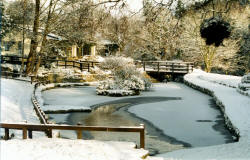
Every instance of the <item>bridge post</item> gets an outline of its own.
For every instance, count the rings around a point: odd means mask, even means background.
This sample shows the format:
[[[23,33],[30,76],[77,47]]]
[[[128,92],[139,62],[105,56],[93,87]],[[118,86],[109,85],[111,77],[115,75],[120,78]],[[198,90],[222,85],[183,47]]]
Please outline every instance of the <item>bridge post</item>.
[[[174,80],[175,79],[174,74],[174,64],[173,62],[171,66],[172,70],[172,80]]]
[[[157,64],[158,74],[160,71],[160,62],[157,62]]]

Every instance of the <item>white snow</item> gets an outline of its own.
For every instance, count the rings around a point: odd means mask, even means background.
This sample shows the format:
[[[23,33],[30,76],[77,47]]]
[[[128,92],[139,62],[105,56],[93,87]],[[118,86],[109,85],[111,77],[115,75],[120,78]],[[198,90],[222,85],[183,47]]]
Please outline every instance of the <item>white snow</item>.
[[[25,123],[23,122],[32,123],[39,123],[40,125],[40,122],[33,108],[33,106],[31,102],[31,97],[33,90],[33,85],[32,85],[28,82],[14,80],[1,78],[1,115],[0,120],[1,122],[16,123]],[[15,138],[19,138],[22,136],[21,131],[14,130],[10,130],[10,134],[14,133],[15,137]],[[38,133],[34,134],[35,137],[40,136],[45,134],[42,133]],[[2,136],[3,130],[1,130],[1,134]]]
[[[4,68],[8,69],[8,70],[12,71],[17,70],[15,71],[20,71],[21,67],[21,65],[16,65],[5,63],[1,63],[1,67]]]
[[[90,107],[82,106],[66,105],[45,105],[47,106],[43,106],[41,107],[44,112],[56,112],[60,111],[62,112],[66,112],[79,111],[77,112],[86,111],[90,111],[91,109]]]
[[[224,159],[231,159],[246,160],[250,159],[250,102],[250,98],[246,96],[242,95],[236,91],[236,89],[228,87],[227,86],[218,84],[217,81],[218,79],[223,84],[229,84],[232,77],[232,81],[235,81],[235,77],[218,75],[214,74],[209,74],[204,72],[200,70],[194,70],[194,72],[190,74],[187,74],[184,78],[187,82],[200,87],[210,90],[214,94],[214,98],[221,102],[225,109],[225,113],[228,117],[232,124],[239,132],[240,137],[239,142],[206,147],[180,150],[169,153],[158,155],[165,158],[165,160],[182,159],[190,159],[194,160],[198,159],[202,160],[209,159],[219,160]],[[216,81],[211,81],[211,76],[215,77]]]
[[[238,76],[224,75],[212,73],[208,73],[204,72],[201,70],[196,70],[193,72],[198,73],[199,73],[198,78],[203,80],[211,82],[220,84],[230,87],[236,88],[241,81],[241,78],[243,77]]]
[[[13,159],[24,160],[30,159],[37,160],[81,160],[137,160],[141,159],[148,154],[148,151],[141,149],[135,149],[135,144],[128,142],[106,142],[91,140],[77,140],[59,139],[55,138],[51,139],[43,138],[29,140],[17,140],[1,141],[1,160],[15,160]],[[161,160],[163,158],[155,158],[149,157],[145,159],[148,160],[153,159],[157,160]]]
[[[1,122],[11,122],[15,123],[27,121],[27,123],[40,123],[34,110],[33,111],[33,106],[31,102],[31,97],[33,90],[33,85],[32,85],[28,82],[18,81],[10,79],[7,79],[1,78]]]

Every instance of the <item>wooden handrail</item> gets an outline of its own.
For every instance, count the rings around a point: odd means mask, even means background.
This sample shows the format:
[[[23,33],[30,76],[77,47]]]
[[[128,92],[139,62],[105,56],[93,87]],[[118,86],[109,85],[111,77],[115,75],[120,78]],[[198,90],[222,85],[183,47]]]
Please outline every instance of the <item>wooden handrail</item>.
[[[184,62],[166,61],[143,61],[140,63],[142,63],[144,71],[149,72],[165,72],[173,74],[176,73],[188,73],[193,70],[194,63],[192,62]]]
[[[80,133],[84,130],[91,131],[96,131],[115,132],[139,132],[140,134],[140,148],[145,148],[145,129],[144,124],[142,124],[139,126],[122,126],[118,127],[102,126],[90,126],[70,125],[66,125],[42,124],[36,124],[18,123],[0,123],[0,128],[4,128],[5,130],[5,138],[6,140],[9,139],[9,129],[13,129],[22,130],[23,132],[23,139],[27,139],[27,131],[29,131],[29,137],[32,137],[32,131],[39,131],[50,132],[50,135],[52,135],[52,130],[73,130],[77,132],[77,139],[81,139],[82,137],[82,133]],[[50,139],[53,136],[49,136]]]

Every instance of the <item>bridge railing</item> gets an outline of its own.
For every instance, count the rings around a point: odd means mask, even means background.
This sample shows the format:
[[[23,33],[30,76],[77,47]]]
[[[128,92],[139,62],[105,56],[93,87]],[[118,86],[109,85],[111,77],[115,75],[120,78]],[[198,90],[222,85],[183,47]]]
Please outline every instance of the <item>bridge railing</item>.
[[[166,61],[143,61],[142,63],[141,61],[144,71],[159,72],[179,73],[188,73],[192,71],[194,66],[195,65],[191,62],[184,62]]]
[[[77,133],[77,139],[82,139],[82,131],[95,131],[114,132],[136,132],[140,133],[140,148],[145,148],[145,128],[143,124],[139,126],[132,126],[134,127],[128,126],[115,127],[103,126],[91,126],[71,125],[59,125],[47,124],[45,125],[39,124],[13,123],[0,123],[0,128],[4,128],[5,130],[5,134],[4,139],[7,140],[10,138],[9,135],[9,130],[11,129],[18,130],[22,130],[23,139],[32,138],[32,132],[35,131],[40,131],[48,133],[48,137],[52,139],[52,131],[55,130],[69,130],[76,131]]]

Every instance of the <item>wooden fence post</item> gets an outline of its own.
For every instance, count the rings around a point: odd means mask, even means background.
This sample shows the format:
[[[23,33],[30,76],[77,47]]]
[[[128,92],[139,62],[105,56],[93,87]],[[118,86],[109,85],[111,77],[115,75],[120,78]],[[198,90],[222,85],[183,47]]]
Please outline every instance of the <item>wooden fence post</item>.
[[[189,73],[189,62],[187,65],[187,73]]]
[[[48,130],[48,138],[52,138],[52,129],[48,129],[47,132]]]
[[[82,130],[78,129],[80,130],[77,130],[77,139],[82,139]],[[76,124],[79,126],[82,124],[79,122]]]
[[[65,68],[67,68],[67,61],[65,61]]]
[[[9,129],[7,128],[5,128],[5,135],[4,139],[7,140],[9,139]]]
[[[145,148],[145,128],[144,124],[140,124],[141,127],[143,127],[143,130],[140,131],[140,148]]]
[[[90,72],[90,63],[88,61],[88,72]]]
[[[27,128],[23,128],[23,139],[27,139]]]
[[[82,62],[80,62],[80,69],[82,72],[83,69]]]
[[[147,62],[143,61],[143,66],[145,72],[146,70],[146,63]]]
[[[32,130],[28,130],[28,136],[31,140],[33,136],[32,134]]]

